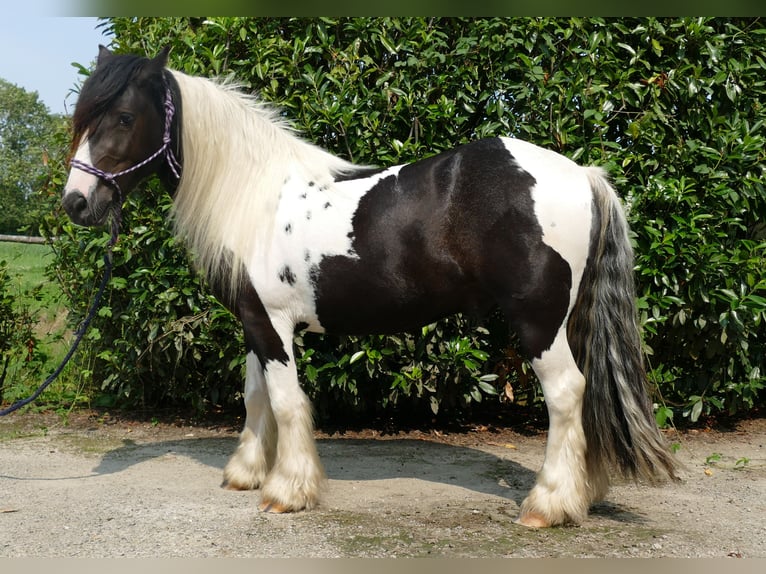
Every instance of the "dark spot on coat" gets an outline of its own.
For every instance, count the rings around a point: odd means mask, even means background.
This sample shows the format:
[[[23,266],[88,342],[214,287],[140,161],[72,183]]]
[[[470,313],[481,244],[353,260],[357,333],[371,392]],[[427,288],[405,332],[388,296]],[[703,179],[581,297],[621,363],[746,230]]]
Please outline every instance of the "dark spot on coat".
[[[311,255],[309,250],[305,250],[304,256],[304,260],[308,263],[311,259]]]
[[[307,197],[307,192],[305,192],[300,195],[301,200],[302,199],[306,199]]]
[[[311,211],[307,211],[306,214],[306,218],[307,220],[311,220],[312,216],[312,212]]]
[[[287,283],[291,286],[295,284],[296,280],[296,276],[289,267],[290,266],[285,265],[279,272],[278,276],[281,282]]]
[[[311,187],[315,186],[315,182],[314,181],[310,181],[309,180],[308,185]]]
[[[325,208],[323,209],[329,209],[327,208],[331,207],[331,203],[329,201],[325,203],[323,207]]]
[[[292,225],[293,224],[290,223],[286,224],[284,229],[285,233],[290,234],[292,231]]]

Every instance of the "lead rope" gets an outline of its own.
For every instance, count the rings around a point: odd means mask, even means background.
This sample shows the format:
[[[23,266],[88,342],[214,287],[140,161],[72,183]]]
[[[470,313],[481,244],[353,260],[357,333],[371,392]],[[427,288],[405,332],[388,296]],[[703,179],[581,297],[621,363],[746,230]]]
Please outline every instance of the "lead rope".
[[[104,274],[91,306],[84,320],[75,333],[75,339],[69,351],[55,370],[37,389],[32,395],[16,402],[4,409],[0,410],[0,416],[5,416],[36,400],[42,393],[61,373],[76,351],[96,313],[112,272],[113,264],[113,248],[118,239],[121,222],[121,205],[118,203],[112,214],[111,229],[111,235],[104,257]]]

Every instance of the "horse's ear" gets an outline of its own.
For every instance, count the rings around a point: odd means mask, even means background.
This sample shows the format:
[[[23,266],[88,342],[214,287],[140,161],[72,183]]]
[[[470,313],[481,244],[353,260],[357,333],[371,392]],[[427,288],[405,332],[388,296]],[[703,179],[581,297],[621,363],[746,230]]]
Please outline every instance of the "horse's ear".
[[[169,51],[170,51],[170,46],[166,46],[153,58],[149,59],[148,63],[143,67],[139,78],[146,79],[150,78],[157,74],[160,74],[167,64]]]
[[[170,45],[166,45],[152,61],[153,65],[158,68],[163,68],[167,65],[168,57],[171,48]]]
[[[97,67],[101,65],[113,55],[111,51],[103,45],[99,45],[99,51],[96,64]]]

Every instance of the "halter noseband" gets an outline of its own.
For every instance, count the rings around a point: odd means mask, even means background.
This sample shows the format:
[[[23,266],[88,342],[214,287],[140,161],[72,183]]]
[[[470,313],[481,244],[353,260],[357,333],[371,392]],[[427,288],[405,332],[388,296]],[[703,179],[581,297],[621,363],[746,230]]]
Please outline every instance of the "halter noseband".
[[[168,164],[176,179],[180,179],[181,166],[174,154],[171,148],[171,136],[170,132],[173,117],[175,113],[175,109],[172,99],[170,88],[166,85],[166,93],[164,105],[165,111],[165,122],[162,146],[153,154],[139,163],[116,173],[106,172],[97,168],[92,165],[76,159],[70,160],[70,165],[85,172],[96,176],[110,184],[117,190],[120,196],[120,203],[122,200],[122,191],[116,181],[116,178],[134,171],[146,165],[164,153]]]

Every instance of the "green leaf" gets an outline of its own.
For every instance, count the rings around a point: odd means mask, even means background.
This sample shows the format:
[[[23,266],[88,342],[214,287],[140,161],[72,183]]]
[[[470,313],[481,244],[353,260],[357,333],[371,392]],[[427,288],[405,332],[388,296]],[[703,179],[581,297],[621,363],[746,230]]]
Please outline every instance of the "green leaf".
[[[491,395],[497,395],[498,393],[494,386],[493,386],[487,382],[479,380],[477,384],[480,389],[485,393]]]
[[[696,422],[698,420],[703,408],[703,400],[699,400],[694,403],[690,413],[690,417],[689,417],[692,422]]]
[[[390,42],[390,40],[383,35],[379,35],[379,39],[381,43],[390,54],[396,54],[397,50],[395,46]]]

